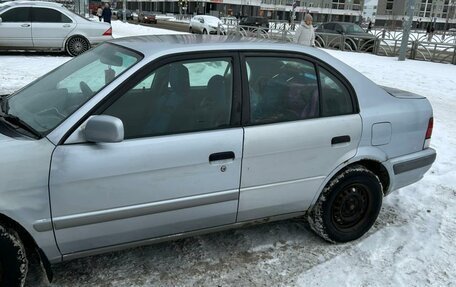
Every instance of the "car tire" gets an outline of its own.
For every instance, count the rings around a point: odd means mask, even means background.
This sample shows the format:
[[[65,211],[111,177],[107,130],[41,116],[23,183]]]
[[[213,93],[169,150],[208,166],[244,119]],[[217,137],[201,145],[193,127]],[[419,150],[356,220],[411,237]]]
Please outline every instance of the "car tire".
[[[24,245],[22,243],[17,233],[13,230],[8,229],[0,225],[0,248],[1,252],[0,261],[0,286],[9,286],[13,287],[20,286],[24,286],[28,268],[28,262]]]
[[[381,208],[383,196],[382,185],[379,179],[374,173],[362,166],[357,165],[348,168],[344,170],[336,176],[327,184],[316,203],[310,211],[308,215],[308,219],[311,229],[321,237],[326,240],[333,243],[339,242],[341,243],[355,240],[363,236],[372,226],[375,222],[377,218]]]
[[[73,36],[67,40],[66,46],[66,50],[69,55],[72,56],[77,56],[81,54],[90,49],[90,45],[89,41],[85,38],[81,36]]]
[[[205,29],[203,29],[202,33],[204,34],[208,34],[208,31]]]
[[[194,33],[192,27],[189,28],[189,33],[193,34]]]

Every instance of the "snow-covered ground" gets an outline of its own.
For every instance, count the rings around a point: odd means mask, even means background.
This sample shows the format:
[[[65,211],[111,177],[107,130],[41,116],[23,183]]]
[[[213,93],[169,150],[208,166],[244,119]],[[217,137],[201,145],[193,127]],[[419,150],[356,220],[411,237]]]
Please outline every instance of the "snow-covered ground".
[[[420,182],[397,191],[385,198],[377,224],[361,239],[351,243],[334,245],[325,242],[311,232],[300,219],[289,220],[207,235],[75,260],[55,266],[55,279],[51,286],[456,286],[456,160],[456,103],[455,99],[456,81],[456,66],[416,61],[399,62],[394,58],[355,53],[327,50],[327,52],[345,62],[379,84],[407,90],[427,96],[434,108],[435,127],[431,146],[438,150],[437,162]],[[70,58],[61,56],[36,56],[27,53],[27,56],[0,56],[0,94],[11,93]],[[46,286],[42,279],[33,267],[28,282],[29,286]]]

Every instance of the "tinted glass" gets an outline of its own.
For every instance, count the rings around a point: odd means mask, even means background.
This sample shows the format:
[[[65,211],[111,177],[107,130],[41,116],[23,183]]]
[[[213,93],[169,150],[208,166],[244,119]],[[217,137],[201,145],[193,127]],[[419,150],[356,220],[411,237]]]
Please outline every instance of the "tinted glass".
[[[304,60],[269,57],[254,57],[246,59],[247,64],[250,98],[250,121],[254,124],[258,124],[278,122],[300,120],[319,116],[319,103],[318,84],[315,69],[313,64]]]
[[[14,8],[7,11],[0,15],[0,18],[1,16],[3,22],[30,22],[30,12],[31,8],[25,7],[21,7],[19,8]]]
[[[141,56],[129,50],[110,44],[103,44],[67,62],[8,98],[8,112],[13,115],[18,117],[41,134],[46,135],[104,87],[141,59]]]
[[[208,59],[176,62],[162,66],[147,76],[122,96],[103,113],[120,118],[124,122],[125,138],[131,138],[142,137],[207,130],[226,127],[230,126],[232,95],[232,69],[231,58],[218,58],[214,59]]]
[[[342,82],[333,75],[326,70],[320,67],[319,72],[320,70],[321,92],[321,102],[322,116],[333,116],[349,114],[353,113],[353,107],[352,100],[350,94],[348,90]]]
[[[353,25],[346,25],[345,27],[346,33],[365,33],[365,31],[359,26],[355,24],[351,24]]]
[[[33,13],[32,20],[33,22],[52,23],[71,23],[72,21],[66,16],[57,10],[45,8],[33,8]]]
[[[324,25],[325,29],[331,30],[335,30],[335,24],[333,23],[329,23]]]

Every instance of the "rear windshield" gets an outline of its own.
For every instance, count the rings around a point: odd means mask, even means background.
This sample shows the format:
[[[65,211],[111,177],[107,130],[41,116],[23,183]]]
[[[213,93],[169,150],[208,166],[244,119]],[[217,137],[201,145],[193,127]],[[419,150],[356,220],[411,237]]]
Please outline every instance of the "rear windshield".
[[[12,6],[6,5],[1,5],[0,3],[0,13],[4,10],[5,10],[10,7]]]

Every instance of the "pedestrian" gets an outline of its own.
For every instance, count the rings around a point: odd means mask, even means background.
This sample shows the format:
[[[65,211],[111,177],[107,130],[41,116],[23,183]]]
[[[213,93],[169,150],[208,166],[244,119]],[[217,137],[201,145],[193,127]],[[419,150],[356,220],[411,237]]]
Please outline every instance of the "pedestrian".
[[[429,43],[432,39],[434,31],[434,26],[433,28],[431,24],[430,23],[427,27],[426,32],[426,34],[428,38],[429,39],[427,39]]]
[[[310,14],[306,14],[304,18],[304,20],[299,26],[296,31],[294,39],[294,42],[302,45],[315,47],[315,33],[314,28],[312,25],[313,18]]]
[[[97,10],[96,16],[97,15],[99,18],[100,23],[102,20],[102,12],[103,10],[101,6],[99,6]]]
[[[372,21],[369,21],[368,28],[367,27],[367,32],[370,32],[372,28]]]
[[[111,11],[109,3],[105,3],[105,6],[102,12],[102,17],[104,22],[111,23],[112,12]]]

